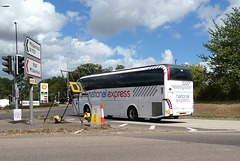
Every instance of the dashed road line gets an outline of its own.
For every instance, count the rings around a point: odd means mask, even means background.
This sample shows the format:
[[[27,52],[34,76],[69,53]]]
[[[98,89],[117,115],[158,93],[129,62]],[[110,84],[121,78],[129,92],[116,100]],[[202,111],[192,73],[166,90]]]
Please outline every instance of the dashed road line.
[[[117,127],[123,127],[129,125],[127,124],[122,124]]]
[[[150,130],[154,130],[156,126],[155,125],[151,125],[149,129]]]

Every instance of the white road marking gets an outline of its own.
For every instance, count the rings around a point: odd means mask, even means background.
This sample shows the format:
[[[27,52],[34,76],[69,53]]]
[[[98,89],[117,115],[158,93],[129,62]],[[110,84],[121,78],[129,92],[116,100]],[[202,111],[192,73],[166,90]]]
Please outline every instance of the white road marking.
[[[155,125],[151,125],[149,129],[150,130],[154,130],[156,126]]]
[[[117,127],[123,127],[129,125],[127,124],[122,124]]]
[[[190,128],[185,127],[190,131],[187,132],[197,132],[197,130],[193,128],[188,127]]]
[[[240,132],[236,130],[221,130],[217,131],[211,130],[213,131],[209,130],[207,131],[196,131],[199,133],[227,133]]]
[[[204,133],[227,133],[230,132],[228,133],[236,132],[240,132],[237,130],[213,130],[215,129],[210,130],[212,129],[200,131],[196,129],[188,127],[188,129],[186,126],[186,129],[190,130],[187,132],[191,132]]]
[[[82,132],[83,131],[85,130],[83,129],[77,131],[73,134],[77,134]]]
[[[71,121],[75,121],[77,119],[73,118],[66,118],[66,120]]]

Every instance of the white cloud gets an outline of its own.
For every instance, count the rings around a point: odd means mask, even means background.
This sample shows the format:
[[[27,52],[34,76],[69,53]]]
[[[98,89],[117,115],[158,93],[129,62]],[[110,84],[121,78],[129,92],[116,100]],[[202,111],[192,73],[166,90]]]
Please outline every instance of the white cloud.
[[[9,0],[8,3],[10,7],[0,9],[0,44],[1,56],[6,55],[15,55],[15,29],[14,22],[17,22],[18,40],[18,53],[23,56],[23,35],[26,34],[32,36],[36,39],[41,42],[42,46],[43,60],[43,68],[50,74],[47,76],[51,76],[55,74],[53,70],[57,69],[56,65],[62,64],[55,62],[59,62],[61,55],[52,54],[64,50],[62,45],[52,43],[55,41],[56,43],[58,37],[62,35],[58,32],[67,22],[67,18],[66,16],[55,11],[55,6],[48,2],[44,2],[43,0]],[[42,42],[43,39],[48,40],[43,43]],[[52,68],[46,68],[50,66]],[[1,70],[1,75],[3,73]]]
[[[194,25],[195,28],[202,28],[203,30],[203,31],[207,32],[209,28],[214,29],[215,29],[215,27],[212,21],[213,19],[219,25],[224,25],[222,21],[222,19],[225,19],[226,17],[225,13],[226,14],[228,14],[234,11],[231,9],[234,7],[239,7],[240,5],[240,1],[238,0],[228,0],[229,4],[229,5],[225,10],[221,10],[220,8],[221,4],[220,3],[213,6],[212,6],[209,4],[205,4],[201,6],[198,10],[198,16],[201,20],[201,22],[197,24]]]
[[[80,17],[79,12],[75,12],[71,11],[68,10],[66,13],[66,15],[71,23],[72,22],[79,24],[78,23],[87,19],[87,17],[85,16],[81,16]]]
[[[135,30],[137,26],[144,26],[151,30],[153,30],[160,26],[161,26],[168,22],[177,22],[181,20],[184,16],[193,11],[197,9],[199,5],[209,0],[185,0],[181,1],[177,0],[170,0],[166,1],[160,0],[153,0],[149,1],[143,0],[133,0],[129,1],[117,0],[111,1],[113,0],[104,0],[100,1],[96,0],[86,0],[87,5],[91,8],[90,19],[88,23],[89,30],[95,34],[102,36],[109,37],[115,34],[124,30],[128,30],[133,31]]]
[[[125,66],[125,68],[137,67],[142,66],[154,64],[158,64],[159,62],[153,58],[151,57],[149,57],[145,59],[137,59],[133,57],[136,55],[136,51],[133,49],[124,48],[119,46],[118,45],[115,49],[114,47],[114,53],[117,55],[121,55],[122,57],[118,59],[109,59],[103,64],[105,67],[109,66],[116,67],[117,64],[120,64]]]
[[[173,38],[180,39],[181,38],[181,34],[177,33],[176,33],[172,35]]]
[[[163,64],[173,64],[174,60],[173,62],[173,56],[171,50],[167,49],[166,51],[165,49],[165,52],[161,54],[163,59],[161,62]]]
[[[194,25],[195,28],[201,28],[203,27],[206,32],[210,26],[211,29],[213,25],[212,20],[216,18],[218,16],[224,12],[222,11],[221,11],[219,3],[218,5],[217,3],[214,7],[209,5],[202,5],[198,10],[198,16],[202,21],[199,23]]]
[[[17,22],[18,26],[18,34],[20,35],[24,35],[22,34],[27,33],[31,35],[35,35],[40,33],[44,33],[54,31],[59,31],[66,22],[67,20],[66,16],[63,15],[59,13],[55,12],[55,7],[51,4],[47,2],[43,2],[43,0],[19,0],[15,1],[9,1],[9,8],[1,8],[0,13],[1,16],[0,21],[0,31],[1,39],[5,39],[10,40],[15,38],[14,35],[15,30],[14,29],[14,22]]]
[[[76,17],[78,17],[79,13],[80,12],[77,12],[67,11],[66,15],[72,19]]]
[[[81,64],[90,63],[101,64],[104,68],[111,67],[115,68],[117,64],[123,65],[127,68],[146,65],[155,64],[159,64],[159,61],[155,60],[154,58],[150,57],[143,59],[139,59],[133,58],[136,56],[136,52],[134,49],[126,48],[119,46],[112,48],[102,42],[95,39],[92,39],[88,41],[83,41],[69,37],[67,37],[61,40],[56,38],[48,38],[49,35],[45,36],[41,35],[40,37],[42,46],[43,54],[42,52],[43,57],[42,61],[43,75],[45,77],[49,77],[53,76],[60,75],[60,70],[66,70],[68,65],[68,70],[75,70],[77,66],[80,66]],[[118,56],[118,59],[113,59],[114,56]],[[55,34],[51,34],[52,37]]]
[[[79,13],[69,11],[64,15],[56,12],[54,7],[51,3],[45,2],[42,0],[20,0],[16,1],[9,1],[10,8],[2,8],[0,11],[1,16],[0,19],[0,47],[1,55],[15,55],[15,38],[14,21],[18,22],[18,33],[19,37],[18,44],[20,54],[23,55],[23,34],[30,35],[41,44],[42,54],[42,73],[43,79],[54,76],[61,76],[60,69],[66,70],[68,65],[68,70],[74,70],[78,66],[82,64],[89,63],[101,64],[104,68],[111,67],[115,68],[117,64],[123,65],[127,68],[146,65],[164,63],[173,63],[173,56],[171,51],[167,50],[162,54],[163,60],[161,61],[150,56],[145,58],[138,58],[135,48],[118,46],[112,47],[94,38],[85,41],[70,37],[65,37],[59,32],[67,22],[72,19],[77,20],[79,17]],[[144,14],[140,12],[149,12],[142,3],[139,3],[139,1],[128,2],[124,5],[121,1],[116,1],[116,4],[120,4],[126,8],[119,12],[119,19],[122,20],[116,27],[120,26],[120,30],[111,27],[115,27],[113,20],[119,10],[118,6],[115,5],[115,2],[105,1],[101,1],[99,10],[106,9],[101,7],[102,3],[107,2],[106,5],[110,4],[115,7],[114,14],[108,13],[110,19],[106,21],[106,18],[103,18],[105,25],[110,27],[106,29],[112,30],[110,34],[123,30],[127,27],[127,29],[134,29],[138,25],[143,25],[151,29],[156,28],[147,23],[146,16],[154,16],[151,18],[156,19],[157,17],[153,12]],[[130,12],[133,6],[133,2],[136,4],[136,8],[135,12]],[[135,43],[135,46],[141,44],[141,40]],[[127,22],[126,26],[121,23],[126,23],[125,18],[127,18]],[[93,4],[93,10],[98,9]],[[137,19],[144,15],[146,18]],[[153,8],[157,13],[157,8]],[[128,19],[126,14],[130,14]],[[146,5],[154,5],[152,3]],[[91,12],[91,16],[93,16],[93,12]],[[1,69],[1,76],[3,72]]]

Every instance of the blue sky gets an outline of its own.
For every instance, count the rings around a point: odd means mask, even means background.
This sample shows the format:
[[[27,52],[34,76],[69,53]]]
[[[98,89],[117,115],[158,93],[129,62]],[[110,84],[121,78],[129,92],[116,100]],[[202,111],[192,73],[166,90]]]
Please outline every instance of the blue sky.
[[[197,54],[209,54],[202,44],[209,40],[208,28],[214,28],[212,21],[214,19],[221,26],[221,18],[224,18],[226,13],[232,12],[231,8],[240,6],[240,0],[187,0],[183,1],[175,0],[133,0],[129,1],[123,0],[22,0],[0,0],[0,5],[9,4],[10,8],[0,8],[0,44],[1,56],[6,55],[15,55],[14,22],[18,22],[18,37],[19,53],[23,53],[23,34],[28,35],[32,37],[40,43],[42,48],[42,67],[43,71],[42,76],[45,78],[61,75],[60,70],[63,69],[74,70],[77,66],[87,63],[96,63],[101,64],[104,68],[111,67],[115,68],[117,64],[123,65],[127,68],[154,64],[167,63],[174,64],[176,59],[178,64],[182,64],[187,63],[191,65],[201,62]],[[0,73],[2,77],[10,77],[1,70]]]

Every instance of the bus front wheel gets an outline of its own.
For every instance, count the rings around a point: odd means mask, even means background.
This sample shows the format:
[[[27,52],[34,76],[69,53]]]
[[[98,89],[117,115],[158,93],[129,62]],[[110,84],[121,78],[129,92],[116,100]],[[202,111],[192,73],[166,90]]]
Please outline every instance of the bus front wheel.
[[[138,118],[138,113],[135,107],[131,106],[130,108],[129,106],[127,113],[129,121],[130,120],[137,120]]]

